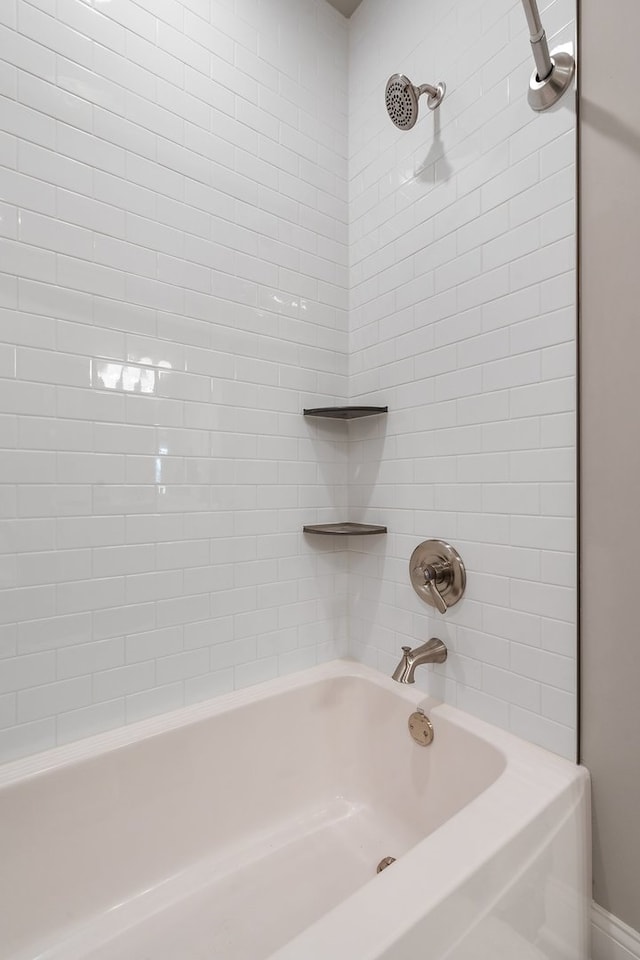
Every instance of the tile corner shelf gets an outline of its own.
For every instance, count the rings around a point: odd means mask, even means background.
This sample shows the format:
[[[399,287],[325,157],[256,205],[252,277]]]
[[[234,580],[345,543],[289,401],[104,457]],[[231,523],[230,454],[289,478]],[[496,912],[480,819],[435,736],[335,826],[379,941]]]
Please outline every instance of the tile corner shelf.
[[[385,526],[366,524],[351,522],[340,522],[336,523],[309,525],[303,526],[303,532],[312,534],[329,535],[354,536],[382,534],[387,534],[387,527]]]
[[[316,417],[328,419],[334,419],[349,420],[378,415],[388,412],[388,406],[336,406],[334,407],[306,408],[302,411],[304,416]]]

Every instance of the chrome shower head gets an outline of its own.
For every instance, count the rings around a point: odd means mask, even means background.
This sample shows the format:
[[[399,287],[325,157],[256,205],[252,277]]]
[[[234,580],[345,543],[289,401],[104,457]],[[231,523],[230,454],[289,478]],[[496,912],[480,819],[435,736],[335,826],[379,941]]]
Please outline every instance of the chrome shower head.
[[[439,106],[445,94],[446,86],[442,81],[435,86],[428,84],[416,86],[405,76],[400,74],[394,74],[388,80],[385,92],[386,108],[392,122],[401,130],[409,130],[414,126],[417,120],[419,111],[418,102],[421,95],[427,93],[427,106],[433,111]]]

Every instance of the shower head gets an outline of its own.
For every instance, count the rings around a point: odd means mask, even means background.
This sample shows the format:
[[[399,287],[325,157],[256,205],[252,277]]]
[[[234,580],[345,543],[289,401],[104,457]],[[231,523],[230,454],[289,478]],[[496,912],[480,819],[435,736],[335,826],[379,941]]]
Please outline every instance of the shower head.
[[[401,130],[410,130],[417,121],[419,109],[418,104],[420,95],[427,93],[427,106],[433,111],[439,106],[445,94],[446,86],[442,81],[435,86],[428,84],[416,86],[405,76],[400,74],[394,74],[389,79],[386,86],[385,95],[387,111],[392,122]]]

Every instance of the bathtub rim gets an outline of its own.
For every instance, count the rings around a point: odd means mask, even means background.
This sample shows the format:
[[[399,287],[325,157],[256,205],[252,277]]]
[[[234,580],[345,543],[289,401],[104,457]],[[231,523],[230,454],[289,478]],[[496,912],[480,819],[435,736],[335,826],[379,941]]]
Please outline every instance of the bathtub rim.
[[[419,706],[437,719],[441,717],[456,726],[486,741],[505,757],[505,769],[497,779],[503,778],[510,761],[518,757],[518,751],[524,750],[530,759],[559,761],[559,771],[567,767],[577,769],[576,765],[564,758],[433,697],[413,685],[399,684],[377,670],[350,658],[339,658],[302,670],[131,723],[31,755],[0,764],[0,790],[21,781],[97,757],[148,739],[198,723],[221,714],[258,703],[295,689],[306,688],[326,679],[355,678],[364,679],[406,701],[409,710]]]
[[[0,764],[0,789],[25,780],[107,754],[117,750],[206,720],[286,693],[294,689],[303,689],[326,679],[355,678],[364,679],[389,690],[406,701],[410,708],[421,702],[428,711],[440,706],[441,702],[413,688],[399,685],[370,667],[348,658],[340,658],[308,668],[149,717],[33,754]]]

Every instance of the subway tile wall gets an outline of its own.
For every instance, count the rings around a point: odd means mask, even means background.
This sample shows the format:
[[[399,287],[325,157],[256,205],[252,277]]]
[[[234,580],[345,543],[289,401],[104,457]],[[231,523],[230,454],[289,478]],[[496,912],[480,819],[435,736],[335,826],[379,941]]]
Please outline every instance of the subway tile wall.
[[[348,391],[347,21],[321,0],[4,0],[0,5],[0,499],[0,760],[8,760],[346,653],[346,552],[301,535],[302,524],[344,515],[347,498],[347,434],[302,420],[303,405],[344,401]]]
[[[350,640],[352,655],[390,674],[403,644],[415,645],[436,634],[446,642],[451,653],[445,666],[419,670],[419,682],[434,695],[568,757],[576,757],[575,294],[575,117],[571,96],[550,112],[535,116],[525,101],[532,64],[525,18],[520,0],[394,0],[365,0],[350,23],[350,216],[351,248],[350,387],[353,401],[390,404],[388,419],[355,424],[350,467],[351,512],[355,519],[387,522],[390,536],[350,550]],[[466,598],[442,618],[411,591],[407,563],[416,544],[433,537],[449,540],[458,548],[469,570]],[[406,72],[416,84],[445,80],[449,89],[442,107],[431,115],[423,100],[418,125],[410,132],[398,132],[385,115],[382,92],[388,75]],[[574,41],[575,0],[539,4],[552,45]]]
[[[0,760],[33,752],[345,653],[391,672],[401,646],[439,633],[452,651],[445,667],[421,671],[420,682],[434,694],[568,756],[575,753],[575,343],[574,212],[575,118],[569,104],[536,118],[524,102],[531,62],[520,0],[365,1],[348,24],[322,0],[111,0],[5,0],[0,11],[0,412],[3,475],[0,487]],[[444,618],[432,616],[409,588],[407,562],[414,545],[431,535],[449,539],[460,548],[470,573],[466,599]],[[419,82],[446,79],[450,91],[438,114],[425,111],[412,133],[398,133],[385,116],[382,94],[386,77],[400,69]],[[390,535],[358,542],[348,552],[326,539],[302,536],[302,523],[343,518],[388,523]],[[390,404],[389,418],[346,425],[302,420],[301,407],[349,398]],[[557,0],[542,9],[556,42],[573,40],[574,0]]]

